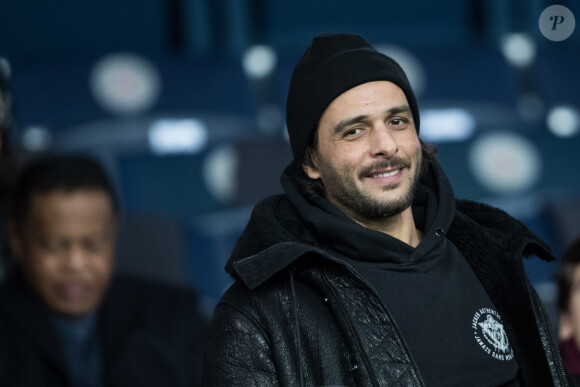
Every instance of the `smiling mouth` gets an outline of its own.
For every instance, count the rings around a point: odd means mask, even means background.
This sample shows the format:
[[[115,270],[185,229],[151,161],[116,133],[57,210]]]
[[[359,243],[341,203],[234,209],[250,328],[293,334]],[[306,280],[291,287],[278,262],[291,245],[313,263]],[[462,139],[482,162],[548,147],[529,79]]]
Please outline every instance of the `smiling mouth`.
[[[403,172],[404,168],[410,168],[412,163],[408,160],[401,158],[397,157],[390,160],[386,160],[378,161],[372,164],[367,166],[360,171],[359,178],[386,178],[393,177]]]
[[[374,178],[388,177],[393,176],[397,174],[401,171],[401,169],[397,169],[392,171],[386,172],[382,172],[369,175],[369,177]]]

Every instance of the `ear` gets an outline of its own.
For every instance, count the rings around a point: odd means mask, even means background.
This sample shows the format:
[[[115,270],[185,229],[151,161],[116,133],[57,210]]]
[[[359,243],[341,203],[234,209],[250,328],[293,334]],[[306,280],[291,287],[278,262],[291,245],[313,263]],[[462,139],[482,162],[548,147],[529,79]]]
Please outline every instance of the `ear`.
[[[561,341],[567,340],[573,337],[574,333],[573,331],[573,327],[571,319],[569,313],[563,312],[560,314],[558,332],[558,336]]]
[[[317,168],[303,164],[302,166],[304,171],[308,176],[309,177],[314,180],[320,178],[320,173],[319,173]]]
[[[308,163],[304,163],[303,161],[302,166],[303,170],[309,178],[314,179],[312,180],[320,179],[320,174],[318,168],[318,162],[317,155],[309,149],[305,152],[308,152],[308,155],[306,155],[310,162]]]

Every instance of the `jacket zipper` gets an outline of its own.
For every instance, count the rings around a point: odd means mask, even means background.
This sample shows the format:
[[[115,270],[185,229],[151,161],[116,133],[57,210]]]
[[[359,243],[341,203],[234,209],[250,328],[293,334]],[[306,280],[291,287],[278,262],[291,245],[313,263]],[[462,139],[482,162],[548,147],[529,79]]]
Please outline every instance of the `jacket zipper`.
[[[557,345],[556,344],[553,334],[553,328],[549,318],[547,318],[544,305],[542,301],[539,296],[534,296],[541,307],[540,317],[546,325],[548,330],[548,336],[549,344],[552,349],[555,365],[559,375],[562,379],[563,386],[568,386],[566,373],[564,369],[562,358]]]
[[[520,274],[524,279],[525,285],[529,295],[534,298],[536,302],[532,302],[532,307],[538,324],[542,324],[545,328],[549,346],[553,355],[553,361],[561,380],[563,386],[568,386],[568,381],[561,356],[553,334],[552,326],[551,322],[547,316],[543,302],[532,287],[527,278],[522,259],[518,259],[519,263]],[[541,339],[544,352],[547,352],[544,342]],[[524,257],[521,252],[518,257]],[[524,246],[529,242],[526,242],[522,245]],[[521,250],[523,252],[523,246]]]
[[[293,301],[294,325],[294,330],[295,338],[297,349],[297,353],[299,361],[298,368],[299,366],[299,379],[300,383],[299,387],[304,387],[304,366],[302,352],[302,346],[300,334],[300,329],[298,319],[298,315],[297,298],[295,290],[293,270],[289,270],[290,278],[290,282]]]

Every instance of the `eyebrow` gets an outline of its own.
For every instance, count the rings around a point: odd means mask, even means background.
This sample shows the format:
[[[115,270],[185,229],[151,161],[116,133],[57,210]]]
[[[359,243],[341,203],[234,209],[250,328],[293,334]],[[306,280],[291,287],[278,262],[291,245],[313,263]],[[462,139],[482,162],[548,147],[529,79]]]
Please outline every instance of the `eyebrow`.
[[[346,128],[350,126],[358,123],[365,122],[370,117],[367,115],[360,115],[340,121],[335,127],[333,133],[335,135],[340,133]],[[403,113],[407,113],[412,114],[410,107],[407,105],[398,105],[400,106],[395,106],[388,109],[384,112],[388,118],[392,116]]]

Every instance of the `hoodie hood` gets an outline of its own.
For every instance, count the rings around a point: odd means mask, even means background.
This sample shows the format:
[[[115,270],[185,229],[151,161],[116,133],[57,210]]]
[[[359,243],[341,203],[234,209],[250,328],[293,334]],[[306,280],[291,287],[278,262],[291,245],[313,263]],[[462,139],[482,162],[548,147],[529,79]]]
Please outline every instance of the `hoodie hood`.
[[[415,248],[387,234],[361,226],[342,212],[324,197],[304,194],[296,182],[298,178],[296,170],[288,167],[282,176],[281,183],[289,199],[294,205],[307,225],[314,230],[321,245],[329,249],[356,260],[374,260],[407,263],[429,256],[435,255],[444,247],[440,244],[445,241],[441,236],[451,225],[455,212],[455,203],[452,189],[439,163],[426,164],[414,194],[412,209],[416,227],[424,233],[421,243]]]

